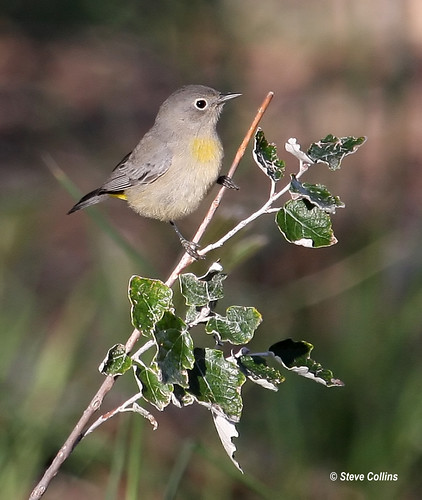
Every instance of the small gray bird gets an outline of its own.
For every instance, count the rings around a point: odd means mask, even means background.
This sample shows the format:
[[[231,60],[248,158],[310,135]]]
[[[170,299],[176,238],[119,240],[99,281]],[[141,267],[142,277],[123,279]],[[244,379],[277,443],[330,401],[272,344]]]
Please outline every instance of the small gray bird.
[[[188,85],[176,91],[161,105],[153,126],[144,136],[134,150],[123,158],[102,186],[87,194],[70,209],[69,214],[102,201],[110,195],[125,200],[133,210],[143,216],[169,222],[173,225],[185,250],[194,258],[198,259],[197,245],[183,238],[174,221],[193,212],[207,193],[212,184],[216,182],[229,188],[238,189],[231,179],[226,176],[219,176],[223,155],[223,149],[216,130],[216,125],[224,104],[229,100],[242,95],[235,93],[223,94],[211,88],[200,85]]]

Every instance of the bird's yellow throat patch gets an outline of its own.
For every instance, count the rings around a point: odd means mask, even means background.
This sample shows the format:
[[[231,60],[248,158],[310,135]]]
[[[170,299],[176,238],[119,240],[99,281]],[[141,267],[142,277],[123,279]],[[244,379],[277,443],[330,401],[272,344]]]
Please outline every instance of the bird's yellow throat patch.
[[[191,144],[191,150],[194,157],[199,163],[206,163],[211,161],[217,157],[219,150],[219,146],[217,141],[213,139],[195,138]]]

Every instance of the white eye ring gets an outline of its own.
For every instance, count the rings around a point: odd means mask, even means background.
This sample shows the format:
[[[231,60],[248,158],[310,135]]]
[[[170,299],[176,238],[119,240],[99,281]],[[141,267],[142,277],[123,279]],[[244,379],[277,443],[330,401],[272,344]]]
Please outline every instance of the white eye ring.
[[[197,99],[196,99],[195,103],[195,107],[200,110],[203,110],[207,108],[208,104],[208,103],[205,99],[201,98]]]

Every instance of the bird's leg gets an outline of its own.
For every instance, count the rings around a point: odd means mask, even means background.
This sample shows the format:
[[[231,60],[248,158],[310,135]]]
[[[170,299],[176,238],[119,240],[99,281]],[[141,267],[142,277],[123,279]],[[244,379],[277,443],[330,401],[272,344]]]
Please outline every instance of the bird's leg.
[[[197,248],[198,250],[199,246],[197,243],[190,241],[184,238],[180,231],[173,221],[170,221],[171,226],[172,225],[176,232],[185,251],[192,257],[196,260],[205,259],[205,257],[199,254],[198,255]]]
[[[239,190],[239,188],[234,182],[231,177],[224,175],[223,175],[219,177],[218,178],[216,182],[221,185],[227,188],[232,189]]]

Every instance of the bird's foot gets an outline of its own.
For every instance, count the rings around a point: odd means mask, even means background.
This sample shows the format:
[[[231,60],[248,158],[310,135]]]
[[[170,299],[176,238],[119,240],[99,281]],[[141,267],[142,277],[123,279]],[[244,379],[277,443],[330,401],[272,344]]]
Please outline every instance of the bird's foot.
[[[184,249],[190,256],[196,260],[206,259],[205,258],[205,257],[197,252],[197,249],[201,247],[200,246],[199,244],[185,239],[176,225],[173,221],[170,221],[170,223],[174,228]]]
[[[184,249],[190,256],[196,260],[201,260],[205,259],[205,256],[199,254],[197,250],[200,248],[200,245],[194,242],[188,240],[182,237],[180,241]]]
[[[234,182],[231,177],[224,175],[223,175],[219,177],[216,182],[221,185],[229,189],[232,189],[239,190],[239,188]]]

